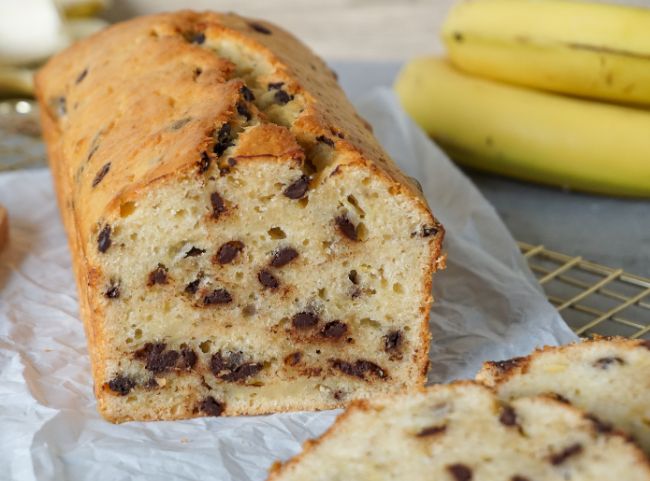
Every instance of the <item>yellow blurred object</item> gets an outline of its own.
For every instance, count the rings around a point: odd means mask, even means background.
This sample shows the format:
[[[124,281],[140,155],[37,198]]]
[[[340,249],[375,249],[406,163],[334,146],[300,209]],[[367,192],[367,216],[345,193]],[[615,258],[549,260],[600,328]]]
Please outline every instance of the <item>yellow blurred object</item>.
[[[461,73],[444,60],[435,58],[420,58],[408,63],[399,74],[395,88],[406,111],[460,163],[477,168],[526,180],[598,193],[631,196],[650,196],[650,111],[572,98],[499,83]]]
[[[459,3],[450,13],[444,25],[442,34],[451,62],[457,67],[469,73],[523,85],[581,96],[606,99],[626,103],[650,105],[650,9],[593,3],[556,0],[474,0]]]
[[[82,18],[94,16],[109,6],[111,2],[108,0],[55,0],[55,2],[61,10],[66,18]]]

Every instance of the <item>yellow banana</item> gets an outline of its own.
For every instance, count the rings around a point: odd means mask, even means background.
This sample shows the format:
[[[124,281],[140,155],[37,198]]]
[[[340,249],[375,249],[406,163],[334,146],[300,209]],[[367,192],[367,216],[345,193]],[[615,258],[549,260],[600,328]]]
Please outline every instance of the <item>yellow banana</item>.
[[[451,62],[457,67],[467,72],[517,84],[581,96],[607,99],[620,102],[650,105],[650,9],[557,0],[474,0],[459,3],[450,13],[445,22],[442,34]]]
[[[395,88],[406,111],[459,162],[474,167],[527,180],[592,192],[632,196],[650,196],[650,111],[562,96],[499,83],[461,73],[444,60],[433,58],[422,58],[409,62],[399,74]]]

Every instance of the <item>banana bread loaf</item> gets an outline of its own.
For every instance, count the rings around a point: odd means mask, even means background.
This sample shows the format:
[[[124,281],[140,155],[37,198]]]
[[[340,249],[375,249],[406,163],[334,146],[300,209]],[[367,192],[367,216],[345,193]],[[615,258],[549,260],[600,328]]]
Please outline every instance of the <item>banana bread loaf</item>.
[[[492,390],[477,383],[463,382],[449,385],[434,386],[421,393],[378,400],[355,402],[318,441],[307,443],[303,453],[287,463],[273,465],[269,481],[289,481],[300,480],[323,481],[367,480],[378,481],[609,481],[620,478],[626,480],[650,480],[650,466],[642,451],[622,435],[602,431],[598,422],[581,411],[551,398],[541,397],[520,398],[509,403],[500,403]]]
[[[539,394],[553,395],[593,414],[636,439],[645,451],[650,454],[650,341],[619,338],[598,338],[560,347],[546,347],[535,352],[529,356],[510,360],[485,363],[477,379],[495,388],[499,396],[507,401],[518,397]]]
[[[56,56],[37,74],[36,87],[56,190],[70,244],[100,412],[113,422],[335,408],[350,400],[421,387],[428,364],[428,319],[432,271],[444,264],[440,249],[444,230],[433,217],[415,181],[404,176],[374,138],[370,128],[355,112],[325,64],[295,38],[273,25],[236,16],[188,11],[139,18],[113,26]]]

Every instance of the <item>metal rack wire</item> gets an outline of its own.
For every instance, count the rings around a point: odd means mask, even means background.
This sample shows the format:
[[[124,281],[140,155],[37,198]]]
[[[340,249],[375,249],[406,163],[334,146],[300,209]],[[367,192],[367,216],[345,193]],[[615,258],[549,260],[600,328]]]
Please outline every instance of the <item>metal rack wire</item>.
[[[517,242],[531,269],[544,289],[549,300],[558,310],[575,333],[584,337],[596,335],[620,335],[625,337],[650,339],[650,279],[626,273],[621,269],[616,269],[584,260],[581,256],[574,257],[549,250],[543,246]]]

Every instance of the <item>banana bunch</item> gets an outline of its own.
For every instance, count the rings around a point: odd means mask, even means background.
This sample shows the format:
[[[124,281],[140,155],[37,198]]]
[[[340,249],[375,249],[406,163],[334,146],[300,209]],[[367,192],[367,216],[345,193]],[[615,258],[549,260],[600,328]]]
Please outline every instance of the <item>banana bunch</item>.
[[[395,87],[406,111],[460,163],[517,178],[596,193],[632,196],[650,196],[650,10],[627,7],[553,0],[472,0],[458,4],[446,20],[442,34],[450,59],[422,58],[408,63],[398,77]]]

